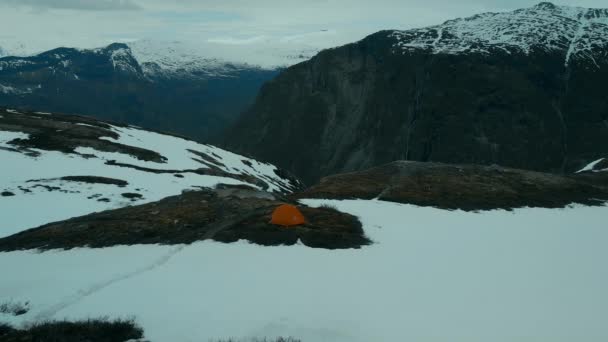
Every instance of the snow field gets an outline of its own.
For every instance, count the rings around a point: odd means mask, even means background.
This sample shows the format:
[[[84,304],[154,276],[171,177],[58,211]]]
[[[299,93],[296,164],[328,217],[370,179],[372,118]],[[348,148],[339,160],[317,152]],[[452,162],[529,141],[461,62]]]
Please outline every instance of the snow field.
[[[574,207],[563,209],[525,209],[472,213],[425,208],[378,201],[351,200],[346,201],[304,200],[309,205],[329,204],[360,217],[367,234],[376,244],[359,249],[333,251],[297,246],[264,247],[243,242],[232,244],[202,242],[187,246],[143,246],[55,251],[39,254],[32,252],[0,253],[0,270],[12,276],[0,282],[0,295],[16,301],[31,300],[31,312],[9,320],[17,325],[43,318],[76,319],[108,315],[112,317],[135,317],[151,341],[196,341],[232,337],[294,336],[305,341],[570,341],[605,341],[608,337],[608,293],[608,274],[604,270],[608,234],[604,222],[608,207]]]

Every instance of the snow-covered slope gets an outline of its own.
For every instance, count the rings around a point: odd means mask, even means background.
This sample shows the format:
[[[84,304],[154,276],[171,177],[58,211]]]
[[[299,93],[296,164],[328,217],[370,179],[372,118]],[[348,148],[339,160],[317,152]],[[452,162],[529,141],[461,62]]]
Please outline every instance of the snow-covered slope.
[[[395,50],[404,53],[418,49],[429,50],[435,53],[449,54],[472,53],[490,54],[495,51],[516,52],[528,54],[533,50],[556,51],[562,52],[564,56],[564,64],[568,65],[572,59],[579,59],[589,62],[599,68],[595,58],[605,57],[608,46],[608,9],[592,9],[576,7],[558,6],[545,2],[530,8],[520,9],[512,12],[486,13],[463,19],[450,20],[440,25],[405,31],[395,31],[389,34],[397,40],[394,46]]]
[[[146,75],[153,77],[159,76],[192,75],[197,75],[215,77],[230,77],[236,71],[254,67],[243,63],[233,64],[217,58],[208,57],[193,45],[175,41],[171,42],[160,42],[148,40],[143,40],[129,43],[130,48],[137,61],[141,64]]]
[[[0,237],[50,222],[132,204],[142,204],[180,193],[184,190],[205,187],[212,187],[219,183],[234,184],[245,184],[275,192],[290,192],[296,184],[291,180],[279,176],[280,172],[272,165],[258,162],[215,147],[176,137],[143,130],[133,127],[121,127],[78,117],[18,112],[13,110],[0,111]]]
[[[22,316],[0,315],[0,319],[17,325],[48,319],[79,319],[102,316],[134,318],[144,327],[146,338],[152,341],[205,341],[229,338],[291,336],[307,341],[362,341],[442,341],[495,342],[577,341],[600,342],[608,339],[608,329],[605,319],[608,315],[608,278],[605,271],[608,207],[572,207],[564,209],[523,209],[467,213],[368,200],[341,201],[305,200],[310,205],[328,204],[360,217],[367,235],[376,243],[359,250],[335,250],[313,249],[303,246],[264,247],[243,242],[232,244],[204,242],[186,246],[137,246],[100,249],[76,249],[68,251],[0,253],[0,268],[7,276],[0,283],[0,298],[15,303],[29,302],[29,312]]]

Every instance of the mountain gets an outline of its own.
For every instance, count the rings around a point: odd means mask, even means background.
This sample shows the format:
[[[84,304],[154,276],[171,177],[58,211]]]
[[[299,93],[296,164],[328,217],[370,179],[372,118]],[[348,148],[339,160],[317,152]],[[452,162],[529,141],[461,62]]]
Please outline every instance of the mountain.
[[[398,160],[407,160],[458,163],[494,164],[539,171],[574,172],[590,162],[608,154],[608,103],[603,86],[608,75],[608,10],[570,7],[542,3],[532,7],[509,12],[480,14],[469,18],[448,21],[440,25],[404,31],[389,30],[375,33],[356,43],[323,51],[310,60],[291,67],[263,86],[254,105],[237,122],[227,135],[226,146],[271,162],[292,171],[310,185],[326,175],[368,168]]]
[[[272,165],[255,161],[209,145],[201,144],[182,138],[140,129],[135,127],[108,123],[85,117],[42,113],[29,113],[8,109],[0,109],[0,161],[2,165],[0,181],[0,206],[2,213],[0,223],[0,236],[6,236],[24,229],[51,222],[98,211],[151,202],[189,190],[214,187],[218,184],[244,185],[273,193],[288,193],[300,187],[297,180]]]
[[[141,44],[137,45],[134,53],[130,45],[115,43],[103,48],[91,49],[59,48],[32,56],[0,58],[0,106],[32,110],[90,115],[102,119],[132,124],[148,128],[175,132],[205,141],[215,136],[234,120],[243,110],[253,102],[261,84],[275,76],[279,70],[250,65],[230,63],[220,60],[185,55],[173,49],[173,54]]]

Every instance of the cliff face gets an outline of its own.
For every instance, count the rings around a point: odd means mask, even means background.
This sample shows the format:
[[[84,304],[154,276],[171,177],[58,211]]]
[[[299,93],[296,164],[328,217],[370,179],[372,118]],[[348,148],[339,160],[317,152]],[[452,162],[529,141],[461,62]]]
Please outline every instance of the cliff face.
[[[353,44],[322,52],[311,60],[292,67],[264,86],[254,106],[240,120],[229,135],[228,146],[289,169],[310,184],[325,175],[362,169],[396,160],[433,161],[455,163],[497,164],[534,170],[557,172],[574,171],[608,152],[608,102],[603,84],[608,75],[608,59],[604,42],[593,37],[608,28],[608,22],[604,23],[605,11],[563,8],[541,4],[529,9],[506,13],[512,20],[496,18],[497,14],[486,14],[425,29],[406,31],[381,31]],[[511,41],[492,37],[469,39],[471,34],[485,25],[495,30],[513,30],[513,17],[528,22],[531,27],[523,28],[521,34],[511,33]],[[563,31],[561,36],[550,30],[539,32],[533,29],[564,16],[565,11],[573,16],[552,29]],[[589,24],[594,12],[601,18]],[[573,24],[578,19],[585,27]]]

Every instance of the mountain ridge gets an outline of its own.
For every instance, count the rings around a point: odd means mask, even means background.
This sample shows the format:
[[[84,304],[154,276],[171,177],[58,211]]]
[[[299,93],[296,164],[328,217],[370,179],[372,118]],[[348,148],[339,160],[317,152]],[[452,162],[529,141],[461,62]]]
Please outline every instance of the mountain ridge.
[[[490,53],[496,49],[501,49],[508,53],[521,52],[528,54],[534,49],[539,49],[565,51],[564,65],[568,66],[571,58],[583,59],[599,68],[593,54],[602,54],[608,46],[608,9],[558,6],[548,2],[542,2],[530,8],[519,9],[511,12],[487,12],[470,17],[448,20],[442,24],[419,29],[401,31],[395,30],[390,34],[396,41],[394,45],[395,53],[404,52],[413,49],[427,49],[435,53],[453,54],[464,53]]]
[[[261,84],[277,74],[279,70],[269,70],[243,65],[225,64],[218,60],[210,64],[198,64],[189,69],[176,66],[172,69],[167,69],[151,62],[140,64],[130,47],[123,43],[114,43],[102,48],[92,49],[58,48],[28,57],[0,57],[0,106],[29,110],[91,115],[103,120],[112,120],[158,130],[171,131],[200,140],[208,140],[213,138],[230,123],[252,102]]]
[[[436,53],[427,43],[406,49],[394,47],[401,41],[394,36],[394,29],[372,34],[357,42],[322,51],[312,59],[289,68],[263,87],[254,105],[237,122],[229,132],[225,144],[231,148],[275,163],[293,172],[309,184],[327,175],[364,169],[398,160],[430,161],[452,163],[493,164],[545,172],[570,173],[607,154],[608,106],[602,87],[607,75],[608,56],[603,50],[591,60],[584,54],[571,54],[570,63],[565,64],[569,48],[564,44],[559,50],[531,48],[528,54],[524,48],[477,44],[475,49],[465,49],[463,53]],[[420,39],[431,42],[437,38],[435,29],[413,29],[410,43]],[[512,17],[514,23],[525,13],[538,13],[534,8],[498,14]],[[540,29],[534,33],[543,38],[544,21],[535,20],[530,22]],[[481,19],[473,17],[469,22],[462,18],[455,22],[476,23]],[[594,26],[601,33],[607,26],[599,24]],[[573,20],[556,16],[569,23]],[[608,34],[601,43],[608,42]],[[426,36],[419,32],[434,33]]]

